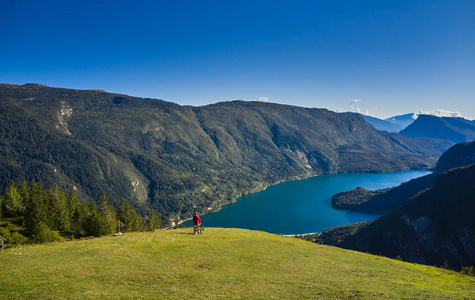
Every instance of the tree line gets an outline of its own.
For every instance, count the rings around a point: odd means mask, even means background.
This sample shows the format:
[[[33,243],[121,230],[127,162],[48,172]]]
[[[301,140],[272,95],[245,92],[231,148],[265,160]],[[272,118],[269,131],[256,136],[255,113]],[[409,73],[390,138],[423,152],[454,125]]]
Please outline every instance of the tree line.
[[[45,190],[40,183],[33,181],[29,183],[23,181],[17,185],[12,180],[0,200],[0,236],[9,244],[44,243],[68,238],[92,236],[96,237],[113,234],[118,231],[118,224],[122,223],[126,226],[119,228],[122,232],[154,230],[163,226],[157,212],[151,212],[145,223],[141,216],[137,214],[131,205],[122,198],[117,208],[112,205],[107,196],[103,193],[97,203],[79,201],[73,188],[68,194],[54,185]]]

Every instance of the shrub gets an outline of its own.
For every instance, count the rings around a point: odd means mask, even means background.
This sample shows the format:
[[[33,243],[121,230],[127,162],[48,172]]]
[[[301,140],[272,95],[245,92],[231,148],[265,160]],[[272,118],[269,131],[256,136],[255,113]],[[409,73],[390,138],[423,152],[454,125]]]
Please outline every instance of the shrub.
[[[16,245],[20,245],[27,244],[28,242],[28,238],[17,232],[12,232],[10,237],[8,241],[10,245],[11,244]]]
[[[462,267],[460,273],[471,276],[475,276],[475,272],[473,264],[472,266],[468,267],[469,266],[465,267]]]
[[[59,240],[59,234],[56,230],[56,232],[51,231],[48,227],[44,222],[40,222],[35,226],[31,239],[34,243],[44,243],[51,242]]]

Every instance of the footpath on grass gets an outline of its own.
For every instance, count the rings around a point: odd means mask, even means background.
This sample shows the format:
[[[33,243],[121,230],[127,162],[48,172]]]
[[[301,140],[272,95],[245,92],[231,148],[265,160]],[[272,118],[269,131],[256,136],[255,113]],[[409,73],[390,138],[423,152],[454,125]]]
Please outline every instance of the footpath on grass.
[[[206,228],[205,235],[192,235],[192,228],[152,232],[127,233],[119,237],[106,237],[40,245],[24,246],[0,251],[0,261],[2,269],[0,276],[0,299],[133,299],[137,298],[152,299],[325,299],[472,299],[475,292],[475,278],[455,272],[428,266],[419,265],[312,243],[299,239],[255,231],[236,229]]]

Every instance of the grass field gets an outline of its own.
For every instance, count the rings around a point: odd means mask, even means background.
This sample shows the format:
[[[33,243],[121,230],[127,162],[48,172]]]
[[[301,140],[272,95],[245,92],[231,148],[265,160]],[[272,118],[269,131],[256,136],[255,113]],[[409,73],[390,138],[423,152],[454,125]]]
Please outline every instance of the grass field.
[[[127,233],[120,237],[109,237],[6,249],[0,252],[0,299],[212,299],[475,299],[475,278],[447,270],[403,262],[342,249],[314,244],[298,239],[254,231],[234,229],[206,228],[205,235],[197,236],[191,234],[192,228],[146,233]]]

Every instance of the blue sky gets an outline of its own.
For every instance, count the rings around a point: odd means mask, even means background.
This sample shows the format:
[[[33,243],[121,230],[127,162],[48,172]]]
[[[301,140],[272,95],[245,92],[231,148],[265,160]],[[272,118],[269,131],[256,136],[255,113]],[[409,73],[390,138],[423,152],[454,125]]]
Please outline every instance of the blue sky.
[[[475,0],[426,1],[382,0],[259,1],[185,1],[181,0],[165,1],[88,1],[44,1],[0,0],[0,82],[19,84],[34,82],[50,86],[80,89],[96,89],[142,97],[158,98],[184,105],[200,105],[238,99],[246,100],[267,98],[271,102],[310,107],[326,108],[336,111],[359,110],[381,118],[422,110],[443,109],[460,112],[464,117],[475,118]]]

